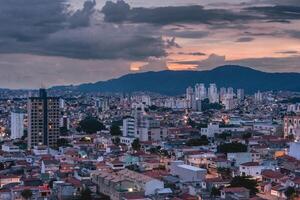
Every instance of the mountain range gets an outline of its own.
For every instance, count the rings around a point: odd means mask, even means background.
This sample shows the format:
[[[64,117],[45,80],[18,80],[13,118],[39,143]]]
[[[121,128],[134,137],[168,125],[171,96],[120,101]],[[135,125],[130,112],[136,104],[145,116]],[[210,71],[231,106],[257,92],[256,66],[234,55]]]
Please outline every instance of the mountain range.
[[[158,93],[168,95],[176,95],[183,94],[188,86],[193,86],[197,83],[204,83],[208,88],[208,84],[212,83],[216,83],[218,87],[226,87],[241,88],[245,89],[245,92],[249,94],[253,93],[259,90],[261,91],[274,90],[278,91],[281,90],[296,91],[300,92],[300,73],[271,73],[259,71],[248,67],[229,65],[221,66],[211,70],[203,71],[170,71],[170,70],[155,72],[148,72],[129,74],[123,76],[119,78],[93,83],[82,84],[77,86],[71,87],[75,90],[86,92],[128,92],[145,91]],[[68,86],[57,86],[53,89],[62,89]]]

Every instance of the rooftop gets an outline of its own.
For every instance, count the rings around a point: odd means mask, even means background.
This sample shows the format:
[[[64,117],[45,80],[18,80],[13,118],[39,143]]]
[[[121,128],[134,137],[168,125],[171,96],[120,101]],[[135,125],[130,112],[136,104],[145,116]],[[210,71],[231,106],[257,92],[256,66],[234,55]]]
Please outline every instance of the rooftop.
[[[192,166],[190,165],[182,164],[184,165],[178,165],[178,167],[179,167],[190,170],[195,171],[206,171],[206,169],[201,168]]]

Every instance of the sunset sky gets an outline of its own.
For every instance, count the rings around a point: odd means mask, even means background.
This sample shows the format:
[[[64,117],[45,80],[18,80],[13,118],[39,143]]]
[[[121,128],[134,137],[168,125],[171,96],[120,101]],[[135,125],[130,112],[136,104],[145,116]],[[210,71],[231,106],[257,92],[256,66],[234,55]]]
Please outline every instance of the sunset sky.
[[[205,70],[226,64],[238,64],[269,72],[300,72],[300,5],[299,0],[138,0],[110,1],[98,0],[94,1],[72,0],[0,0],[0,88],[38,88],[42,84],[49,87],[54,85],[73,84],[106,80],[130,73],[166,70]]]

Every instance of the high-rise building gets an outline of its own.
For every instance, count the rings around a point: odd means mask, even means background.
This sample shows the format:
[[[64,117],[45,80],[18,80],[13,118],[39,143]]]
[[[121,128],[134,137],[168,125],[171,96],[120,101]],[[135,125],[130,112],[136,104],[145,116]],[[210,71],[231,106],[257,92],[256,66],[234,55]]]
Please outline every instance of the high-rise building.
[[[97,98],[94,103],[97,108],[101,109],[101,111],[107,111],[109,108],[109,104],[108,99],[104,98]]]
[[[65,100],[62,98],[60,98],[59,103],[60,109],[65,109]]]
[[[60,120],[60,128],[65,128],[63,129],[69,130],[70,128],[70,118],[67,116],[65,115],[61,117]]]
[[[217,103],[219,102],[219,98],[216,84],[212,83],[212,85],[211,83],[208,89],[208,94],[209,102],[212,103]]]
[[[245,96],[244,91],[243,89],[237,89],[237,98],[240,102],[240,100],[244,100]]]
[[[11,139],[15,139],[20,138],[23,136],[24,132],[24,117],[25,113],[19,110],[16,110],[11,112]]]
[[[259,103],[263,101],[263,97],[261,92],[259,90],[258,92],[254,94],[254,98],[256,103]]]
[[[186,90],[186,94],[187,106],[188,108],[192,108],[193,103],[194,105],[195,99],[195,95],[194,91],[192,87],[188,87]]]
[[[231,95],[227,93],[225,96],[225,98],[223,102],[223,103],[225,106],[225,110],[231,110],[235,108],[236,104],[236,102]]]
[[[39,97],[30,97],[28,100],[28,148],[34,148],[34,146],[41,146],[56,147],[59,136],[60,114],[59,101],[59,97],[47,97],[47,93],[45,89],[40,89],[39,93]]]
[[[126,137],[136,137],[136,128],[135,124],[136,125],[134,117],[128,117],[123,119],[123,136]]]
[[[195,87],[195,96],[196,100],[205,100],[203,99],[207,98],[207,92],[204,84],[202,83],[198,84],[196,84]]]
[[[284,117],[283,125],[284,135],[285,138],[291,136],[291,135],[297,140],[299,140],[300,138],[300,115],[288,115]]]
[[[227,91],[225,87],[221,87],[220,90],[219,94],[220,92],[220,101],[223,103],[225,99],[227,92]]]
[[[197,111],[198,112],[202,111],[202,103],[200,99],[199,100],[195,100],[195,103],[191,106],[193,106],[192,109],[193,111]]]
[[[233,99],[235,94],[234,93],[234,89],[232,87],[228,87],[230,88],[227,88],[227,96],[232,99]]]

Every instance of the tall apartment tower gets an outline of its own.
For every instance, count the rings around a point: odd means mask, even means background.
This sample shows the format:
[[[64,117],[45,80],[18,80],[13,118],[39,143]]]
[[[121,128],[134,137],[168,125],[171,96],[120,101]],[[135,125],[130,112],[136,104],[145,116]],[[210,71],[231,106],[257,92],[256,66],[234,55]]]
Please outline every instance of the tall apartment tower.
[[[192,108],[192,106],[195,100],[195,95],[194,91],[192,87],[188,87],[186,90],[186,96],[187,106],[188,108]]]
[[[195,94],[196,100],[204,100],[207,96],[207,92],[204,84],[202,83],[198,84],[196,84],[195,87]]]
[[[24,117],[25,113],[19,110],[15,110],[11,112],[11,139],[15,139],[20,138],[23,136],[24,132]]]
[[[39,93],[39,97],[30,97],[28,100],[28,148],[32,148],[35,146],[40,146],[57,147],[57,141],[59,137],[60,113],[60,102],[58,97],[48,97],[45,89],[40,89]]]
[[[217,88],[216,84],[212,83],[212,85],[211,83],[208,89],[208,94],[209,102],[212,103],[218,103],[219,101],[219,97]]]
[[[244,100],[245,96],[244,89],[237,89],[237,99],[240,100]]]

